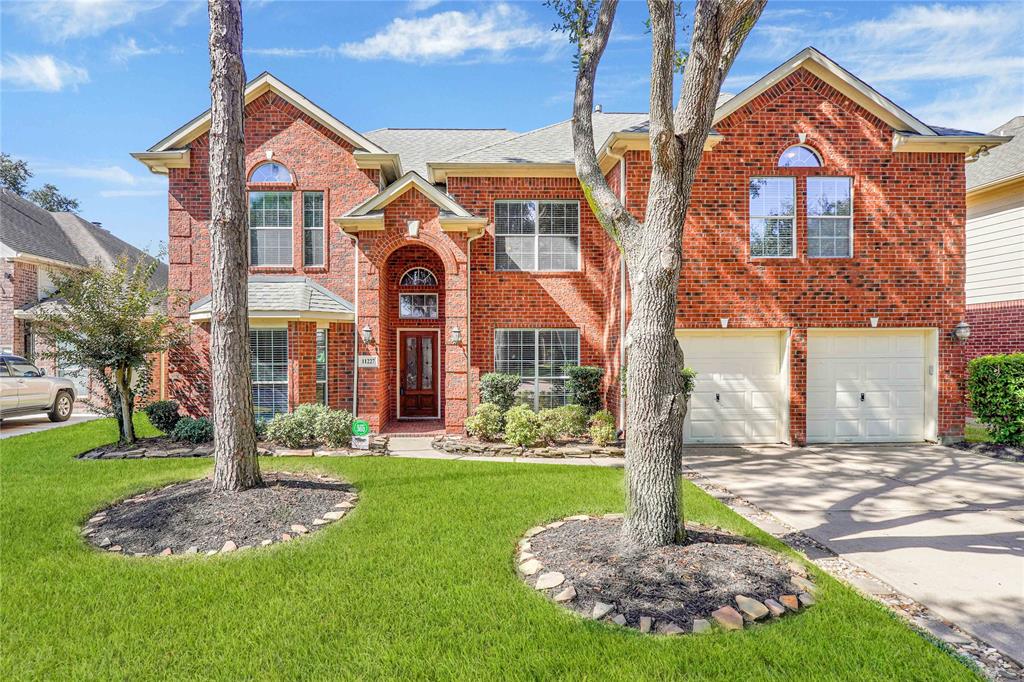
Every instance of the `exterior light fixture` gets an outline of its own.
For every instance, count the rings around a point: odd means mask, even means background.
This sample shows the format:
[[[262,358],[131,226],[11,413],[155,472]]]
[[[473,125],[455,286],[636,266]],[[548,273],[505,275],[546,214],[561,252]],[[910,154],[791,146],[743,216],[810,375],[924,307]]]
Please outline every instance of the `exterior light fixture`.
[[[461,341],[461,332],[460,328],[456,325],[451,328],[450,333],[450,343],[454,345],[459,345]]]
[[[365,325],[361,330],[361,336],[363,343],[367,345],[371,343],[373,339],[372,330],[369,325]]]
[[[408,220],[407,222],[408,236],[415,238],[418,234],[420,226],[420,220]]]
[[[878,326],[879,318],[877,317],[870,317],[869,319],[871,327],[875,328]]]
[[[729,322],[729,318],[725,317],[726,318],[720,318],[720,323],[722,328],[724,329],[728,327]]]
[[[971,329],[970,325],[964,321],[960,321],[954,328],[951,335],[954,340],[958,342],[964,342],[970,337]]]

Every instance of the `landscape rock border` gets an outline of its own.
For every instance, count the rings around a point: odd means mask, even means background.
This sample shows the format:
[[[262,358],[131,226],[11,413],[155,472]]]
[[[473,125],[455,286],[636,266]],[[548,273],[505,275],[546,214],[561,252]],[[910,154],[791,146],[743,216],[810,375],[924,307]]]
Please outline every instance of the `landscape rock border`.
[[[735,604],[724,604],[704,617],[693,619],[692,634],[699,634],[717,629],[725,631],[742,630],[749,625],[778,619],[790,613],[796,613],[815,604],[818,588],[810,578],[803,565],[793,560],[787,563],[793,591],[762,602],[741,594],[735,595]],[[557,571],[546,571],[544,565],[531,551],[533,539],[548,530],[559,528],[571,521],[587,521],[599,519],[622,519],[622,514],[612,513],[598,516],[585,514],[574,515],[543,525],[530,528],[518,542],[515,561],[517,573],[526,584],[541,592],[550,600],[578,614],[578,610],[567,608],[577,597],[577,591],[564,574]],[[661,622],[651,616],[642,616],[635,628],[628,624],[625,616],[616,612],[616,604],[597,601],[590,610],[590,619],[636,629],[645,634],[679,635],[688,633],[672,621]]]
[[[150,459],[212,457],[213,443],[193,444],[175,441],[166,436],[158,436],[149,438],[142,438],[128,447],[119,447],[116,443],[101,446],[77,455],[75,459],[94,460]],[[283,457],[288,456],[345,457],[389,454],[389,435],[378,435],[371,438],[369,451],[349,448],[328,449],[324,448],[309,448],[291,449],[264,442],[258,444],[258,454],[262,456]]]
[[[435,438],[432,442],[432,447],[436,450],[458,455],[469,455],[505,457],[568,458],[584,458],[624,457],[624,448],[621,442],[603,446],[587,443],[569,443],[527,448],[496,442],[483,441],[476,438],[453,435],[443,435]]]

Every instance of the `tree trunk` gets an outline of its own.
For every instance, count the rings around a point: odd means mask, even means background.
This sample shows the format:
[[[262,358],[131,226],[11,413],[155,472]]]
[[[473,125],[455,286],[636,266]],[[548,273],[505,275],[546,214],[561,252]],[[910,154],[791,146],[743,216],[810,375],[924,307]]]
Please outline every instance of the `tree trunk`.
[[[212,301],[210,353],[212,375],[213,421],[215,437],[213,491],[239,491],[263,485],[257,458],[251,391],[247,289],[248,263],[243,119],[245,76],[242,58],[242,26],[240,0],[209,0],[211,83],[211,113],[209,173],[211,206],[210,231],[211,247]]]
[[[118,367],[115,371],[115,382],[117,389],[119,407],[118,411],[120,438],[121,444],[131,444],[136,442],[136,438],[133,421],[132,398],[130,394],[130,368]]]

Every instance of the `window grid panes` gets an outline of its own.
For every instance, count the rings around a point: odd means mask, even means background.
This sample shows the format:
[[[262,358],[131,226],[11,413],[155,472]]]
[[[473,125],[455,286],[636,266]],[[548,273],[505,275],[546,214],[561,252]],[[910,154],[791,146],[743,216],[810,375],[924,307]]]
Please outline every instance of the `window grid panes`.
[[[808,256],[815,258],[847,258],[852,256],[852,182],[850,177],[812,177],[807,179],[808,247]]]
[[[268,162],[257,167],[253,172],[250,178],[250,183],[288,183],[292,182],[292,178],[288,170],[280,164],[273,162]]]
[[[513,271],[570,271],[579,269],[579,204],[575,201],[498,201],[495,205],[495,269]]]
[[[249,196],[250,258],[252,265],[292,265],[292,194],[288,192],[251,192]]]
[[[822,166],[819,157],[810,149],[803,146],[798,145],[787,148],[780,157],[778,165],[781,167],[807,167],[816,168]]]
[[[565,367],[579,365],[579,335],[576,329],[500,329],[495,331],[495,371],[505,373],[518,374],[521,378],[520,397],[535,410],[566,405],[568,400],[566,385],[567,376]]]
[[[323,192],[303,192],[303,245],[304,265],[309,266],[324,266],[324,233],[323,210]]]
[[[437,286],[437,279],[431,271],[425,268],[413,268],[406,272],[402,277],[400,281],[400,286]]]
[[[252,392],[254,412],[257,419],[267,420],[274,416],[288,411],[288,338],[286,329],[250,329],[250,359],[252,379]]]
[[[437,319],[438,315],[438,298],[437,294],[399,294],[399,314],[400,318],[411,319]]]
[[[323,404],[328,404],[327,383],[327,329],[317,329],[316,334],[316,401]]]
[[[768,177],[766,178],[752,178],[749,185],[750,217],[750,237],[751,257],[779,258],[794,256],[795,224],[795,177]]]

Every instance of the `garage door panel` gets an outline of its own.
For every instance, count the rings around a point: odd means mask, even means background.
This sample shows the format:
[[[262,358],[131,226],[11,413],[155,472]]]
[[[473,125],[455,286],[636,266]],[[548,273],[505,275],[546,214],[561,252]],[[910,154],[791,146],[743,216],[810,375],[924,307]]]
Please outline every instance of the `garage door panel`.
[[[767,392],[769,391],[752,391],[750,395],[751,403],[751,409],[757,411],[766,411],[776,415],[779,407],[779,397],[777,391]]]
[[[848,391],[837,390],[834,394],[834,405],[836,409],[851,408],[857,408],[860,402],[859,393]]]

